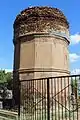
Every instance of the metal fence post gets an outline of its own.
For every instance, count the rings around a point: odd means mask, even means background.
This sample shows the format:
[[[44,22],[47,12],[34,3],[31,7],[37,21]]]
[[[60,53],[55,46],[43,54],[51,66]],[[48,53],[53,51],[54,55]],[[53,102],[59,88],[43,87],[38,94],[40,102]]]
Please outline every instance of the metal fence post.
[[[49,78],[47,78],[47,116],[48,120],[50,120],[50,89],[49,86],[50,88],[49,83]]]
[[[18,117],[20,120],[20,97],[21,85],[20,81],[18,81],[18,95],[19,93],[18,98],[19,96],[18,101]]]

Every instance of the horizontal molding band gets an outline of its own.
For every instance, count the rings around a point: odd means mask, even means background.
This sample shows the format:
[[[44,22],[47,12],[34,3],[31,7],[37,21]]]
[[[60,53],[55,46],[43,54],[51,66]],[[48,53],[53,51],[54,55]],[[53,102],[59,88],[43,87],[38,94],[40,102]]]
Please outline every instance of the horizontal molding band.
[[[14,45],[17,41],[18,43],[18,40],[24,37],[26,37],[30,36],[28,37],[33,36],[34,38],[37,37],[51,37],[60,38],[64,40],[65,38],[65,42],[66,40],[69,45],[70,41],[68,37],[62,36],[62,33],[61,35],[57,33],[56,32],[51,34],[48,32],[45,33],[45,32],[40,33],[36,32],[38,33],[32,32],[32,33],[28,33],[23,35],[21,35],[15,39],[13,39],[13,41]],[[22,41],[22,40],[21,39],[21,41]]]
[[[38,72],[57,72],[70,74],[70,71],[61,69],[49,68],[33,68],[29,69],[18,69],[13,71],[14,73],[17,72],[22,73],[20,74],[25,73]]]

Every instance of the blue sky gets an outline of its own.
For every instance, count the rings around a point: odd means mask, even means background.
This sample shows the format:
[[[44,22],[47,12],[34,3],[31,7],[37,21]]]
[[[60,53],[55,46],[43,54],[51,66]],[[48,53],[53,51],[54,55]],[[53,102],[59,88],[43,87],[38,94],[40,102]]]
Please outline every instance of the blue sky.
[[[12,69],[13,67],[13,41],[12,43],[13,37],[13,25],[16,15],[22,10],[30,6],[49,6],[56,7],[62,10],[63,12],[66,16],[70,24],[70,28],[71,42],[69,49],[70,51],[70,68],[73,73],[75,72],[80,73],[80,41],[80,34],[79,36],[80,30],[80,0],[12,0],[3,0],[1,1],[0,2],[0,68],[5,69]]]

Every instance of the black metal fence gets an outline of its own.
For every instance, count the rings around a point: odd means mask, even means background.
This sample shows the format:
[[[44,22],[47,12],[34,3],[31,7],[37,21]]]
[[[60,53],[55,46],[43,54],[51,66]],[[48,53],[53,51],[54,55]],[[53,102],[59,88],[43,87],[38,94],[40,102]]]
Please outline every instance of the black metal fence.
[[[21,120],[80,120],[80,86],[80,75],[74,75],[72,76],[67,76],[57,77],[43,78],[39,79],[25,80],[20,81],[20,96],[19,113],[19,117],[20,115]]]

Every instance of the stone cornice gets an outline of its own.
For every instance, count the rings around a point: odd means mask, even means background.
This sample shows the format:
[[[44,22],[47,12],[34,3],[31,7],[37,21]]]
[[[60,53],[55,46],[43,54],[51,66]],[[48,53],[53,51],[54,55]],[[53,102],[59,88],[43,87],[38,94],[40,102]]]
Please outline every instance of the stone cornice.
[[[43,32],[39,33],[38,33],[33,32],[29,33],[22,35],[15,39],[13,39],[13,43],[15,44],[19,42],[24,42],[33,40],[34,38],[41,37],[47,37],[48,38],[49,37],[58,39],[63,40],[69,44],[70,43],[69,38],[67,40],[67,37],[63,36],[58,35],[60,34],[52,34]]]
[[[39,72],[57,72],[70,74],[70,71],[62,69],[50,68],[32,68],[30,69],[18,69],[13,71],[13,72],[26,73]]]

